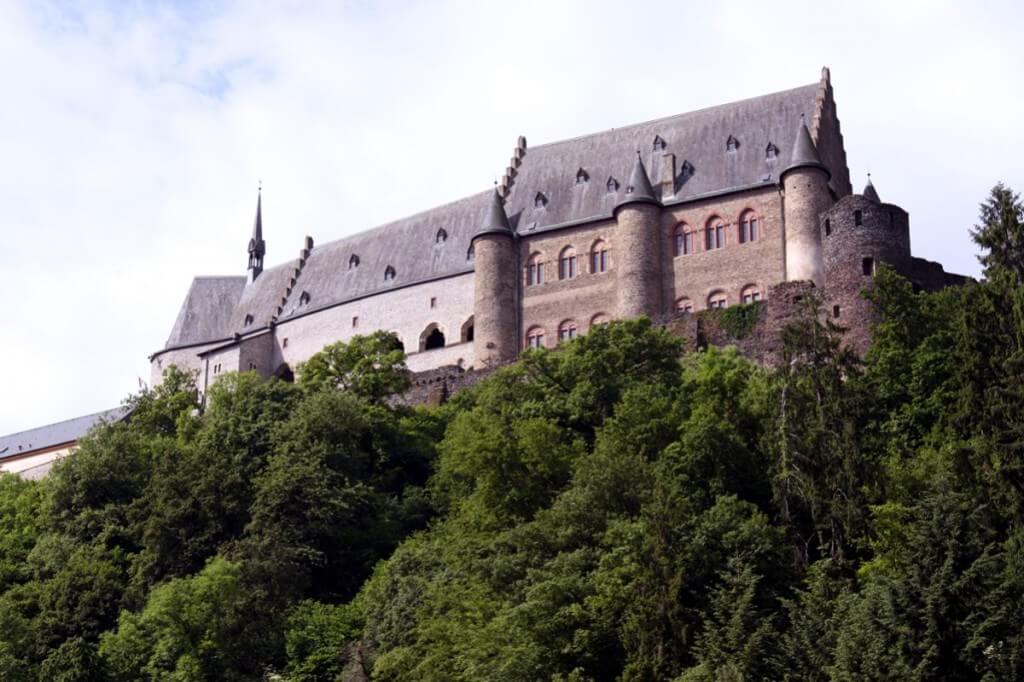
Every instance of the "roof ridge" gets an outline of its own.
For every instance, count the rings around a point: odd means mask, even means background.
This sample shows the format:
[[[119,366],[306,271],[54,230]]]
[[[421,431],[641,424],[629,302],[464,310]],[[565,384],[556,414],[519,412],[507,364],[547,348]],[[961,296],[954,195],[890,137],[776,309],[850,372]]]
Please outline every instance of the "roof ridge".
[[[530,147],[529,152],[535,150],[594,137],[614,131],[621,131],[679,118],[685,116],[694,115],[753,101],[786,94],[805,89],[815,88],[819,87],[819,82],[813,83],[768,93],[758,96],[740,99],[725,103],[651,119],[618,127],[612,127],[586,134],[545,143]]]

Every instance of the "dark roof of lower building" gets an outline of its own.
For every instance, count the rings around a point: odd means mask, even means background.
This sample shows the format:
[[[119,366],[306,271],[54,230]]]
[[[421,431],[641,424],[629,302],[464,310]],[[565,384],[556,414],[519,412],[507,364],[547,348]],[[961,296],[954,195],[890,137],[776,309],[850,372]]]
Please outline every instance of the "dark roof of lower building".
[[[554,226],[611,218],[626,189],[638,150],[655,187],[660,186],[666,167],[665,153],[676,155],[671,201],[676,202],[712,194],[777,183],[780,171],[789,165],[801,115],[812,121],[825,82],[531,148],[521,139],[515,149],[512,178],[504,206],[512,229],[521,234]],[[198,278],[193,282],[165,349],[226,339],[326,307],[416,283],[473,271],[470,248],[473,235],[489,220],[493,189],[361,233],[314,247],[301,264],[298,259],[265,270],[249,284],[244,277]]]
[[[111,409],[4,436],[0,436],[0,460],[22,456],[34,452],[77,441],[87,434],[90,430],[99,424],[120,421],[128,416],[129,410],[126,406]]]

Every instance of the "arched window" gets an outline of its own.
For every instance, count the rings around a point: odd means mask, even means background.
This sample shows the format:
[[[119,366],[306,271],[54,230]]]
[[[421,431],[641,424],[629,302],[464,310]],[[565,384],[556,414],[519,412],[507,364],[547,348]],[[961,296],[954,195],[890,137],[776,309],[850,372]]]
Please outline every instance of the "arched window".
[[[722,309],[727,307],[727,296],[724,291],[719,290],[711,293],[708,298],[708,309]]]
[[[441,227],[437,232],[435,236],[435,243],[438,244],[444,243],[447,240],[448,236],[447,232]]]
[[[530,256],[526,269],[526,286],[532,286],[544,283],[544,265],[541,253],[535,253]]]
[[[608,267],[608,251],[606,242],[602,240],[598,240],[592,245],[591,252],[591,273],[603,273],[607,271]]]
[[[610,176],[606,183],[606,188],[608,193],[613,193],[618,191],[619,187],[619,183],[615,178]]]
[[[538,326],[534,326],[527,331],[526,338],[526,348],[541,348],[545,346],[545,336],[543,328]]]
[[[359,266],[360,260],[357,254],[352,254],[350,257],[348,267],[350,270],[355,268]]]
[[[385,270],[384,277],[385,281],[390,281],[394,280],[395,276],[395,269],[390,265],[388,265]]]
[[[474,317],[470,316],[461,327],[460,334],[460,341],[464,343],[474,341]]]
[[[310,301],[310,295],[307,291],[303,291],[300,295],[299,300],[299,304],[300,306],[308,304]]]
[[[680,313],[693,313],[693,304],[690,299],[686,297],[682,297],[676,301],[676,311]]]
[[[750,304],[761,300],[762,296],[760,291],[756,285],[748,285],[741,290],[741,302],[744,304]]]
[[[713,216],[707,223],[705,230],[705,250],[711,250],[723,248],[725,245],[725,227],[721,218],[717,216]]]
[[[757,215],[751,209],[743,213],[740,218],[739,233],[739,242],[742,243],[752,242],[758,240],[760,236],[760,225]]]
[[[574,339],[577,335],[577,323],[573,320],[565,320],[559,325],[558,334],[558,339],[560,343]]]
[[[680,223],[675,229],[673,237],[673,250],[674,256],[678,256],[691,254],[694,250],[693,235],[688,225],[684,223]]]
[[[426,351],[445,347],[445,336],[436,323],[430,323],[420,336],[420,340],[419,347],[420,351]]]
[[[571,279],[575,277],[577,273],[577,259],[575,251],[571,245],[563,249],[559,257],[559,264],[558,275],[560,280],[567,279]]]
[[[250,314],[246,314],[244,320],[244,326],[248,326],[252,324],[254,320],[254,317]]]
[[[609,323],[609,318],[603,313],[597,313],[591,318],[590,323],[590,327],[592,328],[596,326],[607,324]]]

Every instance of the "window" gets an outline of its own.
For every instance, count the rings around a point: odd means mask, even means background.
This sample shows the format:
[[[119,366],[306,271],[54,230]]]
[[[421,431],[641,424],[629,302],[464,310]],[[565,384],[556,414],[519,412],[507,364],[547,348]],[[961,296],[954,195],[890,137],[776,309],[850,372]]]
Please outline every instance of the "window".
[[[618,191],[619,185],[618,181],[613,177],[609,177],[606,183],[606,188],[608,193],[613,193]]]
[[[359,266],[360,259],[355,253],[350,256],[348,267],[350,270],[355,268]]]
[[[692,301],[688,298],[684,297],[677,300],[676,303],[676,311],[680,313],[693,313],[693,305]]]
[[[430,300],[430,308],[432,309],[436,308],[437,301],[436,297],[431,297]]]
[[[841,309],[839,305],[834,305],[832,311],[834,319],[835,318],[839,318],[841,314]]]
[[[771,160],[776,159],[779,149],[772,143],[770,141],[766,148],[766,159]]]
[[[727,297],[725,293],[720,291],[715,291],[708,298],[708,309],[723,309],[727,307]]]
[[[597,313],[592,317],[590,322],[590,326],[593,327],[601,325],[608,324],[609,318],[605,314],[601,313]]]
[[[308,304],[310,301],[310,295],[307,291],[303,291],[300,295],[299,300],[299,304],[300,306]]]
[[[392,266],[388,265],[385,270],[384,277],[384,281],[390,281],[394,280],[395,276],[395,270]]]
[[[435,244],[442,244],[447,240],[448,236],[447,232],[442,228],[436,233],[435,240]]]
[[[545,337],[543,329],[538,327],[534,327],[527,331],[526,342],[526,347],[531,348],[540,348],[544,347],[544,339]]]
[[[831,234],[831,228],[830,219],[826,219],[825,222],[825,232],[826,236],[830,236]]]
[[[470,316],[461,327],[460,334],[460,339],[462,343],[474,341],[474,317]]]
[[[244,326],[248,326],[252,324],[254,320],[253,316],[250,314],[246,314],[244,320]]]
[[[875,270],[874,261],[873,257],[864,257],[862,260],[862,274],[865,276],[869,276],[873,275]]]
[[[248,369],[251,370],[257,369],[256,368],[256,363],[255,363],[251,361],[248,364]]]
[[[574,248],[570,246],[562,250],[559,259],[559,268],[558,275],[560,280],[576,278],[577,272],[577,259]]]
[[[352,328],[354,328],[358,327],[359,317],[357,316],[353,316],[352,319]]]
[[[759,238],[759,222],[756,214],[752,211],[748,211],[742,214],[740,221],[739,238],[740,243],[745,243],[755,241]]]
[[[591,258],[591,273],[603,273],[607,271],[608,265],[608,252],[606,242],[599,240],[592,245]]]
[[[575,321],[569,320],[565,321],[559,326],[558,337],[560,343],[574,339],[577,335],[577,326]]]
[[[436,324],[430,324],[421,336],[420,343],[420,351],[427,351],[445,347],[445,334],[440,330]]]
[[[589,179],[589,175],[584,168],[580,167],[577,172],[576,177],[576,184],[585,184]]]
[[[674,234],[673,252],[675,256],[686,255],[693,253],[693,235],[689,228],[684,222],[676,227]]]
[[[736,151],[739,145],[739,143],[737,139],[731,135],[727,139],[726,145],[727,151],[732,152]]]
[[[527,287],[544,283],[544,265],[540,254],[533,254],[530,258],[526,270],[526,281]]]
[[[742,290],[741,295],[741,302],[744,304],[750,304],[761,300],[761,293],[757,287],[753,285],[749,285]]]
[[[705,231],[705,249],[709,251],[711,250],[723,248],[725,244],[725,228],[720,218],[715,217],[709,222]]]
[[[856,226],[862,226],[862,211],[858,210],[854,212],[854,218]]]
[[[288,346],[288,341],[289,341],[287,337],[284,337],[282,341],[282,348],[287,348]]]
[[[538,192],[535,196],[534,203],[536,208],[543,208],[548,203],[548,199],[546,195],[542,192]]]
[[[656,135],[653,142],[653,151],[664,151],[667,145],[665,141],[660,135]]]

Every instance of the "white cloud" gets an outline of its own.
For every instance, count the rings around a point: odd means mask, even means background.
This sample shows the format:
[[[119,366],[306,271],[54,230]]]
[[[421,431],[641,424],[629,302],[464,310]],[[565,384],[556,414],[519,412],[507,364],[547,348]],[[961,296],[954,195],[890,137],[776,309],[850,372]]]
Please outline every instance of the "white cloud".
[[[265,229],[271,263],[293,256],[306,233],[323,242],[483,189],[502,173],[518,134],[534,144],[813,82],[822,64],[831,66],[851,170],[859,186],[869,168],[882,195],[911,211],[915,251],[959,271],[978,272],[967,232],[990,185],[1001,179],[1022,190],[1024,96],[1014,84],[1024,65],[1024,50],[1014,32],[1024,17],[1017,3],[782,3],[450,2],[421,3],[176,3],[0,4],[0,286],[6,305],[0,332],[0,355],[6,362],[0,397],[0,433],[111,407],[149,375],[146,355],[163,344],[192,275],[242,273],[258,178],[264,181]]]

